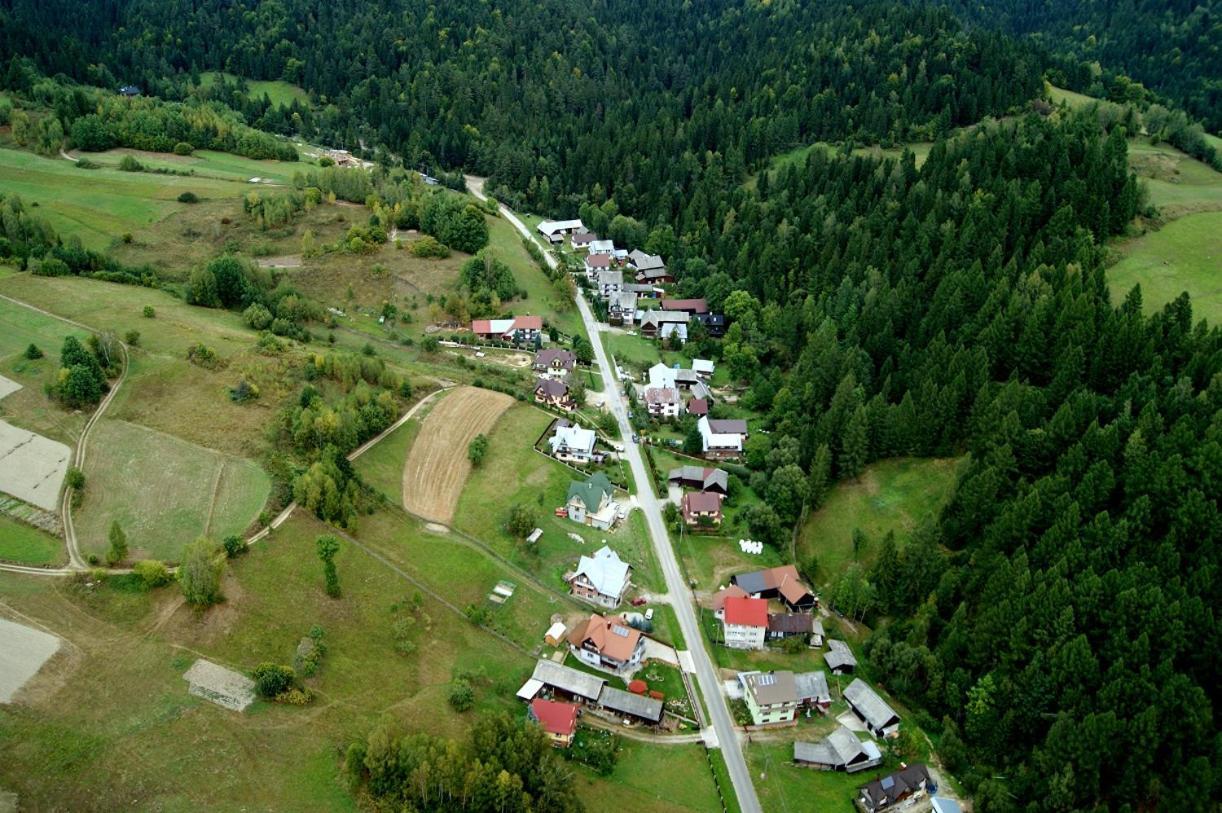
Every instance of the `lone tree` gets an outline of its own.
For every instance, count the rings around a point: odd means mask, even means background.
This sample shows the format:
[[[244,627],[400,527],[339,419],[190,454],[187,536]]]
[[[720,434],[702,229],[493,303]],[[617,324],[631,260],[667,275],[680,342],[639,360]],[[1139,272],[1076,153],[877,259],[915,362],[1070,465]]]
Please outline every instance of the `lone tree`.
[[[221,598],[220,585],[224,567],[224,559],[218,556],[218,549],[213,541],[205,537],[200,537],[186,547],[179,572],[179,579],[184,597],[189,604],[198,607],[205,607],[218,602]]]
[[[113,566],[124,560],[127,557],[128,551],[126,536],[117,520],[111,523],[108,536],[109,542],[109,547],[106,558],[108,564]]]
[[[340,588],[334,558],[339,549],[339,541],[334,535],[319,535],[316,541],[316,545],[318,556],[323,563],[325,580],[325,589],[328,596],[337,599],[340,595]]]
[[[468,458],[474,467],[479,467],[485,458],[488,450],[489,442],[487,437],[482,434],[477,434],[470,443],[468,449]]]

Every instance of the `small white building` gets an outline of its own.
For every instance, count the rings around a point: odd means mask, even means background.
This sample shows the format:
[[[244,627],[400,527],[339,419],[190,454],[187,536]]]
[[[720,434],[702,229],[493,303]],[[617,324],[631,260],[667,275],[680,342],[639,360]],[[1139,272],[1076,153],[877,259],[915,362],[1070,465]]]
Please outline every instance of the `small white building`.
[[[735,456],[742,453],[747,434],[746,420],[711,420],[706,416],[700,418],[697,424],[702,440],[702,449],[705,454],[711,456]]]
[[[562,243],[565,235],[572,234],[585,230],[580,218],[572,220],[544,221],[537,226],[537,230],[549,243],[556,244]]]
[[[613,256],[616,252],[613,240],[606,239],[591,241],[589,248],[589,255],[609,255]]]
[[[695,373],[702,378],[710,378],[715,373],[715,364],[712,360],[702,359],[694,359],[692,362],[692,368]]]

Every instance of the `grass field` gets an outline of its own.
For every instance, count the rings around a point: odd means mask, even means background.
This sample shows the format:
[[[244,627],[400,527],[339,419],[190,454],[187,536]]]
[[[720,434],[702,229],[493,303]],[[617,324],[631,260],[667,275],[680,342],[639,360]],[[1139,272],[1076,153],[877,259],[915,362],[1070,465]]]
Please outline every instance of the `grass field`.
[[[812,554],[818,558],[820,579],[827,584],[853,562],[852,537],[853,529],[861,529],[868,541],[858,560],[867,565],[872,561],[885,534],[894,530],[900,548],[905,544],[910,533],[922,522],[934,519],[952,494],[958,474],[967,458],[948,459],[901,459],[884,461],[868,467],[858,480],[837,484],[822,508],[811,515],[802,529],[798,543],[798,561],[806,561]]]
[[[556,590],[567,591],[562,574],[573,567],[581,555],[590,555],[605,542],[634,568],[633,583],[652,589],[663,588],[640,511],[633,511],[626,522],[613,531],[601,531],[554,516],[554,509],[564,504],[570,483],[585,476],[534,450],[532,445],[552,420],[552,416],[527,405],[515,405],[504,414],[489,436],[489,452],[482,466],[471,473],[455,511],[455,527],[487,543],[505,557],[532,572]],[[521,540],[510,536],[505,528],[512,505],[523,504],[533,509],[544,535],[528,549]],[[572,532],[586,540],[580,544],[568,536]]]
[[[306,106],[310,105],[309,95],[305,90],[298,86],[282,80],[251,80],[247,79],[248,90],[247,97],[253,99],[260,99],[266,95],[273,106],[290,105],[293,101],[297,101]],[[230,80],[237,80],[236,76],[228,73],[220,74],[214,71],[200,73],[200,86],[209,87],[216,83],[218,75],[223,75]]]
[[[61,158],[45,158],[23,151],[0,149],[0,191],[19,195],[35,215],[41,216],[64,237],[75,235],[89,248],[102,249],[108,247],[118,236],[158,222],[170,214],[189,206],[176,200],[183,191],[191,191],[205,198],[236,198],[246,190],[247,184],[210,178],[119,171],[115,169],[84,170]]]
[[[54,380],[59,366],[58,357],[64,338],[71,335],[83,340],[86,332],[58,320],[0,298],[0,375],[20,384],[22,388],[0,399],[0,417],[15,425],[70,445],[75,442],[86,416],[64,410],[45,395],[44,385]],[[36,344],[44,353],[44,357],[36,360],[27,360],[23,353],[30,343]]]
[[[113,519],[125,529],[132,559],[151,558],[175,561],[183,547],[201,534],[217,538],[245,530],[263,508],[270,491],[270,479],[251,461],[225,456],[157,431],[127,422],[106,418],[99,422],[91,435],[90,453],[86,461],[87,487],[83,503],[74,520],[83,553],[104,557],[107,547],[107,533]]]
[[[548,324],[556,326],[559,331],[567,336],[586,334],[574,302],[559,291],[529,255],[522,243],[522,235],[504,218],[488,216],[487,220],[489,225],[490,249],[511,268],[519,286],[527,291],[527,299],[515,300],[509,305],[516,314],[541,314]]]
[[[411,444],[403,474],[403,505],[409,512],[430,520],[447,524],[451,522],[471,467],[468,457],[468,446],[476,435],[488,433],[502,413],[512,402],[512,398],[502,393],[474,388],[460,388],[444,396],[423,422],[415,442]]]
[[[131,155],[146,167],[152,169],[165,169],[177,172],[190,172],[194,177],[237,182],[247,186],[247,191],[254,187],[249,185],[249,180],[256,177],[281,184],[291,183],[294,174],[306,170],[307,166],[298,162],[270,160],[256,160],[233,154],[209,150],[196,150],[191,155],[181,156],[170,153],[158,153],[126,148],[116,148],[105,152],[73,151],[70,155],[89,159],[105,168],[116,169],[124,155]]]
[[[1190,214],[1168,223],[1161,228],[1120,246],[1121,259],[1107,271],[1113,302],[1119,304],[1134,285],[1141,284],[1144,305],[1147,312],[1157,311],[1185,291],[1191,294],[1194,318],[1204,318],[1215,326],[1222,317],[1222,211]]]
[[[621,739],[619,759],[614,771],[605,784],[593,782],[590,778],[580,775],[577,781],[578,796],[590,811],[627,810],[649,813],[677,810],[699,811],[703,813],[721,809],[713,778],[701,744],[651,747],[642,743]]]
[[[1151,144],[1147,138],[1129,139],[1129,163],[1134,172],[1144,181],[1149,193],[1149,201],[1157,207],[1162,218],[1168,220],[1197,212],[1210,211],[1222,211],[1222,174],[1168,144]]]
[[[47,533],[5,516],[0,515],[0,560],[29,565],[58,565],[63,563],[66,558],[63,542]]]
[[[404,467],[408,452],[419,432],[421,423],[421,418],[413,418],[405,423],[380,442],[359,457],[353,465],[363,481],[387,498],[392,505],[398,505],[402,501]]]
[[[853,813],[856,809],[853,801],[860,786],[899,767],[888,762],[878,768],[851,775],[842,772],[822,771],[799,767],[792,763],[792,743],[755,742],[747,746],[748,763],[764,810],[780,813],[796,813],[800,811],[817,810],[823,813]]]

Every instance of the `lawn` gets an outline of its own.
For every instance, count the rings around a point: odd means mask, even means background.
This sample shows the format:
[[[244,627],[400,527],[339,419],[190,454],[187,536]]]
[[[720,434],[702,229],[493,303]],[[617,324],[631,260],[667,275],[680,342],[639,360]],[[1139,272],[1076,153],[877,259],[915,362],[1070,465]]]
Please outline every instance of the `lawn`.
[[[423,415],[409,420],[359,457],[353,465],[363,481],[384,496],[395,506],[402,503],[404,465],[408,451],[419,431]]]
[[[460,497],[454,520],[455,527],[490,545],[498,553],[533,573],[555,590],[567,591],[562,575],[573,567],[581,555],[590,555],[605,542],[633,567],[633,583],[648,589],[661,589],[662,584],[641,512],[633,511],[626,522],[612,532],[601,531],[554,516],[554,509],[564,504],[571,481],[583,479],[583,475],[534,450],[532,445],[553,419],[549,414],[528,405],[515,405],[505,412],[489,434],[489,451],[483,464],[472,472]],[[537,526],[544,530],[541,539],[528,548],[504,529],[510,509],[516,504],[528,505],[535,513]],[[582,536],[584,544],[569,537],[570,532]]]
[[[69,445],[74,443],[86,418],[83,413],[69,412],[50,400],[45,393],[44,385],[53,381],[59,367],[58,357],[64,338],[71,335],[83,340],[87,333],[61,321],[0,298],[0,374],[23,387],[0,399],[0,417],[13,424]],[[45,355],[36,360],[26,359],[23,352],[30,343],[36,344]]]
[[[713,591],[718,587],[728,584],[730,575],[741,572],[752,571],[788,563],[781,551],[771,546],[766,546],[760,555],[744,554],[738,545],[739,536],[729,537],[690,533],[686,532],[676,535],[672,533],[672,541],[681,557],[688,578],[695,580],[698,590]]]
[[[1129,164],[1136,174],[1145,181],[1151,203],[1157,207],[1162,218],[1171,219],[1196,212],[1222,210],[1222,174],[1168,144],[1151,144],[1147,138],[1129,139]]]
[[[798,544],[798,560],[805,563],[813,554],[818,560],[820,578],[825,585],[846,569],[854,559],[852,537],[854,529],[861,529],[867,540],[867,545],[857,559],[867,566],[872,561],[885,534],[894,530],[898,546],[904,546],[911,532],[922,522],[933,520],[951,496],[959,473],[966,462],[966,458],[936,459],[912,459],[906,458],[880,462],[867,468],[858,480],[839,483],[829,496],[823,507],[811,515],[802,529]]]
[[[585,335],[584,327],[575,303],[557,288],[528,253],[522,243],[523,237],[505,218],[488,216],[490,250],[511,268],[519,287],[526,290],[528,298],[505,304],[516,314],[541,314],[547,323],[554,326],[566,336]]]
[[[191,191],[202,197],[235,198],[246,191],[246,184],[209,178],[121,171],[105,168],[86,170],[60,158],[46,158],[22,151],[0,148],[0,191],[18,195],[38,215],[43,216],[62,237],[77,236],[87,248],[104,249],[119,236],[161,221],[168,215],[189,206],[176,200],[182,192]]]
[[[702,744],[655,746],[620,738],[619,758],[613,773],[605,783],[595,783],[587,771],[578,772],[576,781],[579,797],[590,811],[622,810],[637,813],[660,813],[664,811],[689,810],[704,813],[721,809],[714,780]]]
[[[290,106],[294,100],[306,106],[310,104],[309,95],[303,88],[282,80],[254,80],[248,79],[246,83],[248,89],[246,97],[257,100],[266,95],[273,106]],[[200,86],[209,87],[217,81],[218,72],[213,71],[200,73]],[[232,74],[224,73],[225,77],[231,81],[239,78]]]
[[[798,813],[802,811],[817,810],[821,813],[854,813],[856,809],[853,801],[857,794],[857,788],[878,776],[898,768],[898,763],[891,768],[890,761],[878,768],[850,775],[842,772],[813,770],[796,766],[792,761],[792,744],[756,741],[747,746],[748,764],[763,808],[774,813]]]
[[[1194,319],[1205,318],[1215,326],[1222,317],[1222,212],[1204,212],[1186,215],[1121,246],[1122,259],[1108,270],[1109,285],[1114,303],[1120,303],[1134,285],[1140,284],[1146,312],[1155,312],[1186,291],[1192,296]]]
[[[73,151],[72,156],[85,158],[110,169],[117,168],[124,155],[131,155],[147,168],[168,170],[176,173],[188,171],[192,176],[248,184],[251,177],[283,184],[290,184],[295,173],[304,171],[310,167],[300,162],[282,161],[270,159],[253,159],[233,154],[210,150],[197,150],[186,156],[169,153],[152,152],[127,148],[117,148],[102,152]]]
[[[643,371],[662,360],[662,356],[657,342],[640,336],[633,336],[618,332],[604,332],[601,337],[606,351],[612,358],[612,362],[629,371]]]
[[[47,533],[0,514],[0,560],[29,565],[60,565],[66,559],[64,545],[62,541]]]
[[[84,502],[73,518],[83,553],[104,557],[108,546],[107,533],[112,521],[117,521],[126,533],[132,559],[151,558],[175,561],[185,545],[202,534],[220,539],[229,534],[241,533],[254,521],[266,503],[272,482],[256,464],[244,459],[227,456],[158,431],[107,416],[93,429],[85,470],[87,480]]]

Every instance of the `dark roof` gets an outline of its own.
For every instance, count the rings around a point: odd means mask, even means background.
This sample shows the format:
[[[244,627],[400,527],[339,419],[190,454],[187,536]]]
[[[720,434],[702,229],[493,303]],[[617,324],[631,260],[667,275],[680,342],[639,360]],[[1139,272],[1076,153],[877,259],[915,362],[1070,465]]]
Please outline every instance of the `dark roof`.
[[[858,677],[843,692],[843,696],[865,721],[871,725],[875,730],[882,730],[894,722],[898,722],[901,718],[872,688]]]
[[[574,481],[570,483],[566,503],[575,497],[582,500],[588,511],[594,512],[598,511],[604,497],[613,494],[613,488],[607,476],[601,472],[596,472],[584,482]]]
[[[715,434],[737,434],[744,435],[748,434],[747,420],[741,419],[709,419],[708,423],[709,427],[709,431]]]
[[[682,499],[684,512],[689,514],[706,513],[717,513],[721,507],[722,495],[715,492],[687,492]]]
[[[545,685],[590,700],[596,700],[602,691],[606,680],[546,659],[540,659],[537,663],[532,677]]]
[[[696,314],[703,314],[708,312],[708,305],[706,300],[702,298],[694,298],[690,299],[662,299],[661,304],[662,309],[669,310],[685,311]]]
[[[656,723],[661,721],[663,714],[663,701],[656,699],[635,694],[611,687],[605,687],[599,701],[604,708],[624,714],[630,715]]]
[[[688,401],[687,406],[687,410],[689,414],[698,415],[708,415],[709,408],[707,399],[697,398],[693,398]]]
[[[568,387],[563,381],[541,378],[538,382],[536,388],[536,392],[545,396],[552,397],[561,397],[568,393]]]
[[[534,363],[535,369],[545,369],[551,366],[555,362],[560,362],[561,366],[567,369],[572,369],[575,365],[576,361],[576,357],[574,352],[570,350],[553,348],[539,350],[535,358]]]
[[[930,776],[924,764],[914,764],[860,787],[862,794],[870,800],[874,809],[893,804],[920,788],[922,782],[929,783]]]
[[[769,616],[768,625],[768,631],[795,634],[800,634],[813,632],[812,615],[801,613],[780,613]]]

